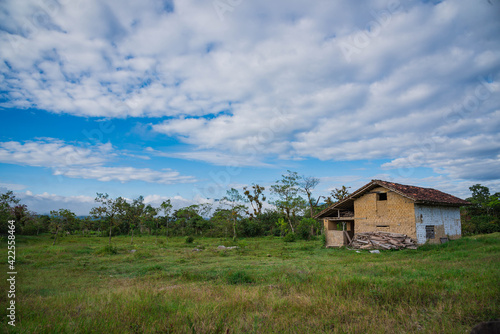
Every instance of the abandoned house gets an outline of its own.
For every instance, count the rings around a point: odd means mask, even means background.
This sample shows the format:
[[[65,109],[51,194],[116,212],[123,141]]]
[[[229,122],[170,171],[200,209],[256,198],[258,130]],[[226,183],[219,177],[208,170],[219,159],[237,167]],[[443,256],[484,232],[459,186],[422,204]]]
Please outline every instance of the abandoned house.
[[[377,180],[372,180],[371,182],[355,191],[345,199],[333,204],[314,217],[318,219],[323,219],[325,230],[327,247],[338,247],[347,245],[355,233],[381,231],[404,234],[413,239],[419,244],[444,242],[447,238],[454,239],[461,237],[460,207],[471,203],[461,199],[434,189],[411,186]]]

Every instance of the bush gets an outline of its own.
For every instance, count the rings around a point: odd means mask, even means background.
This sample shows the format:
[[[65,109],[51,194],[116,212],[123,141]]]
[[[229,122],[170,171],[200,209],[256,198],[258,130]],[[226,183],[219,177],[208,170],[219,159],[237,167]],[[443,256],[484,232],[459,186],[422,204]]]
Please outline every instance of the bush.
[[[227,282],[230,284],[245,284],[252,283],[255,281],[254,280],[249,274],[244,271],[240,271],[232,272],[231,271],[227,273],[226,278]]]
[[[194,242],[194,237],[190,236],[188,236],[187,238],[186,236],[185,243],[186,243],[190,244]]]
[[[118,252],[117,248],[110,245],[107,245],[102,248],[99,249],[95,252],[98,254],[104,254],[113,255],[118,253]]]
[[[310,240],[312,236],[311,234],[311,230],[317,230],[317,227],[318,223],[315,219],[309,218],[303,218],[300,222],[297,228],[297,236],[302,239],[305,240]]]
[[[285,236],[283,240],[285,241],[283,242],[295,242],[297,238],[296,239],[296,234],[292,232],[289,233]]]
[[[474,216],[462,222],[462,235],[484,234],[498,232],[500,232],[500,220],[495,217],[484,215],[480,216]]]

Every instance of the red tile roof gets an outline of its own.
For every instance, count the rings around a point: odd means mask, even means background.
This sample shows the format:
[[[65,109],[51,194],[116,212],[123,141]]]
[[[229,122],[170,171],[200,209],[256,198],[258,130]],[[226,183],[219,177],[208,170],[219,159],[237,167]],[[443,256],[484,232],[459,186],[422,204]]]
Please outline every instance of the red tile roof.
[[[451,195],[432,188],[425,188],[413,186],[399,184],[380,180],[372,180],[372,183],[376,184],[394,191],[399,194],[414,200],[416,202],[443,204],[457,205],[455,206],[469,205],[470,203],[457,197]]]
[[[316,215],[315,218],[327,217],[338,209],[353,209],[353,204],[355,199],[361,196],[368,191],[380,186],[399,194],[412,200],[417,204],[446,205],[460,207],[472,204],[459,198],[431,188],[425,188],[401,184],[379,180],[372,180],[372,181],[355,191],[343,200],[333,204]]]

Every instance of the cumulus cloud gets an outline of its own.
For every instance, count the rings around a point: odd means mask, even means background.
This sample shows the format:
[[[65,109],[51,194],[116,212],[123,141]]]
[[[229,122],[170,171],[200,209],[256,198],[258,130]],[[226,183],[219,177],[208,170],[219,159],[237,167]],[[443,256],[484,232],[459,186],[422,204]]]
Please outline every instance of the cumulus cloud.
[[[54,175],[61,175],[72,178],[94,179],[105,182],[112,181],[126,182],[133,181],[142,181],[151,183],[164,184],[187,183],[197,182],[195,178],[191,176],[182,176],[179,172],[168,169],[164,169],[159,171],[152,170],[148,168],[118,167],[94,167],[92,168],[75,168],[57,169],[54,171]]]
[[[217,151],[207,151],[209,150],[201,151],[179,152],[163,152],[149,148],[147,150],[156,156],[174,158],[186,160],[190,160],[207,162],[211,164],[220,166],[243,167],[251,166],[254,167],[273,167],[273,165],[263,162],[262,157],[258,156],[255,151],[249,151],[239,154],[234,154]]]
[[[135,155],[117,152],[110,143],[90,146],[86,147],[68,144],[60,140],[48,138],[43,140],[22,142],[0,142],[0,162],[5,163],[41,167],[50,167],[55,175],[60,175],[72,178],[93,179],[105,182],[114,181],[124,182],[135,181],[164,184],[187,183],[197,182],[193,176],[183,176],[178,172],[170,169],[154,170],[147,168],[121,167],[107,167],[102,165],[121,155],[130,157]],[[148,157],[140,156],[135,158],[143,159]]]
[[[125,117],[167,117],[152,126],[153,131],[172,137],[192,146],[191,152],[176,154],[180,158],[200,160],[215,164],[230,164],[230,157],[260,156],[245,164],[263,165],[266,159],[295,159],[314,158],[326,160],[390,159],[384,168],[399,168],[407,160],[420,160],[419,165],[459,178],[491,179],[497,177],[498,148],[494,146],[478,155],[468,143],[480,138],[486,144],[497,140],[500,104],[499,83],[500,65],[498,35],[500,24],[497,17],[499,3],[486,1],[472,2],[466,0],[430,2],[392,1],[255,1],[233,2],[228,11],[218,12],[211,1],[186,0],[177,2],[145,1],[87,1],[54,3],[38,0],[24,2],[6,1],[0,19],[1,58],[5,61],[0,65],[2,104],[7,107],[32,107],[82,116]],[[416,159],[421,142],[430,137],[439,137],[440,143],[422,159]],[[80,174],[91,175],[83,169]]]
[[[79,165],[98,165],[103,163],[108,160],[110,156],[113,156],[113,150],[112,145],[108,143],[90,147],[79,146],[68,144],[60,140],[49,138],[44,140],[20,142],[11,141],[7,142],[0,142],[0,162],[4,163],[43,167],[55,167]]]
[[[15,193],[16,197],[20,199],[22,204],[26,204],[29,209],[39,214],[49,214],[51,210],[57,210],[63,208],[68,209],[78,215],[88,215],[90,210],[95,204],[94,198],[89,196],[62,196],[45,192],[41,194],[35,194],[29,190],[23,193]]]

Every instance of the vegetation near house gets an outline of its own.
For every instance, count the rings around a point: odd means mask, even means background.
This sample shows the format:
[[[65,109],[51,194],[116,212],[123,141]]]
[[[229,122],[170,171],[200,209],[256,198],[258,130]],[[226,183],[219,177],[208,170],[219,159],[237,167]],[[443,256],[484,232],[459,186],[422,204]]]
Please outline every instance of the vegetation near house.
[[[349,194],[349,187],[335,188],[323,204],[315,193],[319,180],[288,171],[265,193],[265,188],[257,184],[243,190],[231,189],[216,206],[206,203],[173,209],[171,201],[165,201],[158,207],[145,202],[142,196],[130,201],[98,193],[92,216],[78,217],[68,209],[53,210],[49,215],[37,215],[20,202],[11,191],[0,195],[0,234],[6,234],[8,220],[16,220],[16,266],[20,272],[18,284],[18,330],[29,333],[86,333],[90,332],[129,333],[274,333],[278,332],[351,333],[393,332],[454,333],[467,332],[478,323],[497,318],[500,313],[500,249],[499,192],[492,194],[487,187],[476,185],[471,187],[472,196],[465,201],[436,190],[376,180]],[[338,235],[339,244],[363,229],[367,232],[378,231],[376,237],[413,245],[409,238],[424,244],[416,250],[384,251],[378,254],[351,251],[345,248],[327,249],[323,245],[331,245],[331,235]],[[7,249],[7,239],[0,236],[0,246]],[[366,235],[361,233],[356,242],[362,244]],[[264,210],[265,200],[275,205]],[[405,233],[408,237],[399,237],[392,232]],[[323,224],[313,217],[324,218]],[[4,280],[0,288],[7,288]]]

